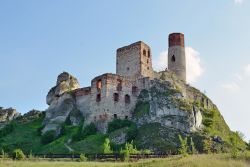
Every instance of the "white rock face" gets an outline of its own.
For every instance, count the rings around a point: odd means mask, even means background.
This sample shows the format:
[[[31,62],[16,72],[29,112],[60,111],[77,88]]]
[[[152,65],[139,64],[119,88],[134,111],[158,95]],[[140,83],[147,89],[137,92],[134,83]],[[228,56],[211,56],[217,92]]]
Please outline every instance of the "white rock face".
[[[149,104],[150,108],[149,109],[149,113],[141,117],[136,118],[136,122],[140,125],[147,123],[159,123],[163,126],[180,130],[188,133],[197,131],[202,128],[202,117],[201,112],[185,99],[181,92],[176,92],[172,85],[167,83],[161,83],[157,81],[151,81],[151,87],[148,92],[148,96],[137,100],[143,101]]]
[[[16,110],[12,108],[4,109],[1,108],[0,111],[0,123],[4,123],[12,120],[20,116],[22,115],[16,111]]]
[[[45,133],[45,132],[51,130],[55,130],[59,135],[60,131],[60,127],[62,123],[63,124],[68,116],[72,111],[76,110],[76,106],[74,97],[71,95],[70,91],[74,90],[79,88],[79,84],[76,78],[66,72],[64,72],[58,76],[57,81],[57,85],[50,90],[47,96],[46,101],[49,106],[49,108],[45,111],[46,113],[45,120],[44,118],[44,123],[45,127],[42,132]]]
[[[76,78],[69,74],[70,73],[64,72],[60,74],[57,79],[57,85],[55,87],[51,88],[46,98],[46,101],[49,106],[54,100],[55,100],[65,93],[79,88],[80,86]]]
[[[52,102],[49,107],[46,111],[46,115],[44,120],[45,128],[43,129],[43,133],[49,130],[53,130],[58,131],[60,125],[64,123],[70,112],[74,110],[75,108],[75,103],[73,97],[69,94],[66,93],[64,94]]]

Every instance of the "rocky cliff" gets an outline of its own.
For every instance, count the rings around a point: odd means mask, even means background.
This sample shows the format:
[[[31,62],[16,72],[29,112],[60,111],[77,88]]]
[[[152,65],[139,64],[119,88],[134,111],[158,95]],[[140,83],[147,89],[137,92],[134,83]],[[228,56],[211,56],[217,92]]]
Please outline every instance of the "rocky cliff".
[[[15,110],[16,109],[11,108],[3,109],[1,106],[0,111],[0,128],[2,127],[7,123],[13,120],[14,119],[15,119],[20,116],[22,115]]]
[[[74,98],[71,93],[71,91],[72,91],[79,88],[79,84],[76,78],[66,72],[63,72],[58,76],[56,84],[48,93],[46,100],[49,107],[46,111],[46,116],[44,120],[44,124],[45,126],[43,130],[43,133],[47,131],[52,130],[56,131],[57,135],[59,135],[61,126],[64,123],[71,112],[75,112],[76,108],[76,106]]]

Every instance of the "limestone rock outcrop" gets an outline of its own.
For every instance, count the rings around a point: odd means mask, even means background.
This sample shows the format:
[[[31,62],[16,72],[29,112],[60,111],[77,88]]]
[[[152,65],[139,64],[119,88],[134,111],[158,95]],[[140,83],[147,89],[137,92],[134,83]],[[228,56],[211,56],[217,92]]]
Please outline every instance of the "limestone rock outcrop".
[[[165,127],[172,128],[188,133],[198,131],[202,129],[202,116],[201,112],[193,103],[194,99],[187,99],[185,96],[187,89],[179,90],[171,83],[167,81],[152,80],[150,84],[151,85],[149,90],[143,90],[140,95],[136,106],[134,114],[135,116],[134,120],[139,126],[144,124],[155,123],[159,123]],[[185,92],[185,94],[182,93]]]
[[[66,92],[68,92],[79,88],[80,87],[78,82],[77,79],[68,73],[67,72],[63,72],[58,76],[56,86],[50,89],[46,98],[46,101],[49,106],[54,100],[56,100],[62,95]]]
[[[9,108],[5,109],[1,108],[0,109],[0,123],[2,123],[10,121],[20,116],[22,115],[15,110],[17,109]]]
[[[79,88],[79,84],[76,78],[66,72],[63,72],[58,76],[57,81],[57,85],[50,90],[48,94],[46,100],[49,107],[45,112],[46,114],[43,124],[44,122],[45,128],[41,131],[44,133],[47,131],[52,130],[56,131],[57,136],[60,132],[60,127],[65,121],[71,112],[75,111],[76,110],[76,106],[74,97],[72,96],[71,91],[72,91]]]

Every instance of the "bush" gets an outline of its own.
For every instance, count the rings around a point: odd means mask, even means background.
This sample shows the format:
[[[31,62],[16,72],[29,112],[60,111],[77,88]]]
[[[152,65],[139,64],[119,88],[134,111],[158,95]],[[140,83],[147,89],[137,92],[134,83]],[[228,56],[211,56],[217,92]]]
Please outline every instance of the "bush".
[[[5,136],[13,131],[17,125],[18,124],[14,121],[11,121],[9,124],[5,125],[5,127],[0,130],[0,138]]]
[[[114,119],[114,120],[108,123],[108,131],[106,132],[110,133],[118,129],[124,128],[125,127],[129,127],[133,125],[134,124],[133,122],[128,120]]]
[[[79,161],[83,162],[86,161],[87,161],[87,157],[85,156],[86,155],[81,153],[80,156]]]
[[[143,117],[144,115],[148,115],[150,112],[150,106],[149,102],[138,101],[135,108],[134,113],[136,117]]]
[[[131,143],[126,143],[125,145],[125,149],[123,150],[122,148],[120,152],[122,162],[123,161],[129,161],[130,157],[130,154],[137,154],[141,152],[137,150],[133,143],[133,141],[129,142]]]
[[[112,151],[110,146],[110,142],[109,138],[106,138],[103,144],[103,152],[104,154],[113,153],[113,151]]]
[[[84,130],[83,127],[83,123],[81,123],[78,128],[77,132],[73,137],[73,141],[77,141],[82,140],[91,135],[93,135],[97,133],[97,129],[94,123],[92,123],[84,127]]]
[[[237,146],[238,148],[238,141],[239,143],[238,138],[238,132],[233,132],[232,136],[230,137],[230,141],[232,146],[231,151],[231,157],[233,158],[237,158],[239,156],[239,152]]]
[[[210,127],[213,123],[213,119],[209,118],[205,118],[202,122],[206,127]]]
[[[188,150],[187,137],[184,138],[184,139],[180,136],[182,135],[177,136],[179,137],[180,145],[179,149],[179,153],[184,157],[186,157],[188,154]]]
[[[135,140],[136,137],[138,133],[138,129],[135,123],[132,123],[130,127],[128,128],[127,135],[127,141],[129,141],[129,142],[133,140]]]
[[[82,139],[86,138],[88,136],[93,135],[97,133],[97,129],[94,123],[92,123],[88,125],[83,129],[82,135]]]
[[[25,156],[21,149],[16,149],[13,151],[12,158],[15,160],[21,160],[25,159]]]
[[[210,138],[207,138],[203,140],[203,152],[209,154],[211,153],[212,149],[213,142],[212,142]]]
[[[41,140],[41,141],[44,145],[45,144],[51,143],[54,139],[55,141],[55,131],[53,130],[51,130],[46,132],[42,135]]]
[[[42,134],[42,130],[44,129],[45,125],[40,126],[37,130],[37,133],[40,137]]]
[[[190,139],[190,154],[197,154],[198,152],[197,151],[194,143],[192,137]]]

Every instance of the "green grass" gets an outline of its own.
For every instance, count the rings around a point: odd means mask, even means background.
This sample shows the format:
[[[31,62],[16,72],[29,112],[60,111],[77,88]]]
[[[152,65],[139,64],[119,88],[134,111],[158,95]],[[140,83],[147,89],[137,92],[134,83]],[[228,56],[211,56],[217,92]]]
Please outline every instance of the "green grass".
[[[83,162],[49,161],[41,160],[35,161],[0,161],[0,166],[17,167],[167,167],[165,166],[174,167],[246,167],[250,165],[250,155],[244,156],[242,156],[237,159],[231,159],[229,155],[225,154],[216,154],[212,155],[197,155],[189,156],[185,158],[181,158],[180,156],[176,156],[162,159],[152,159],[142,160],[135,162]]]
[[[75,151],[76,152],[81,152],[89,154],[100,153],[104,152],[103,151],[102,144],[103,144],[105,139],[107,136],[103,134],[99,133],[98,134],[89,136],[85,139],[81,141],[74,143],[70,144],[70,145]]]

